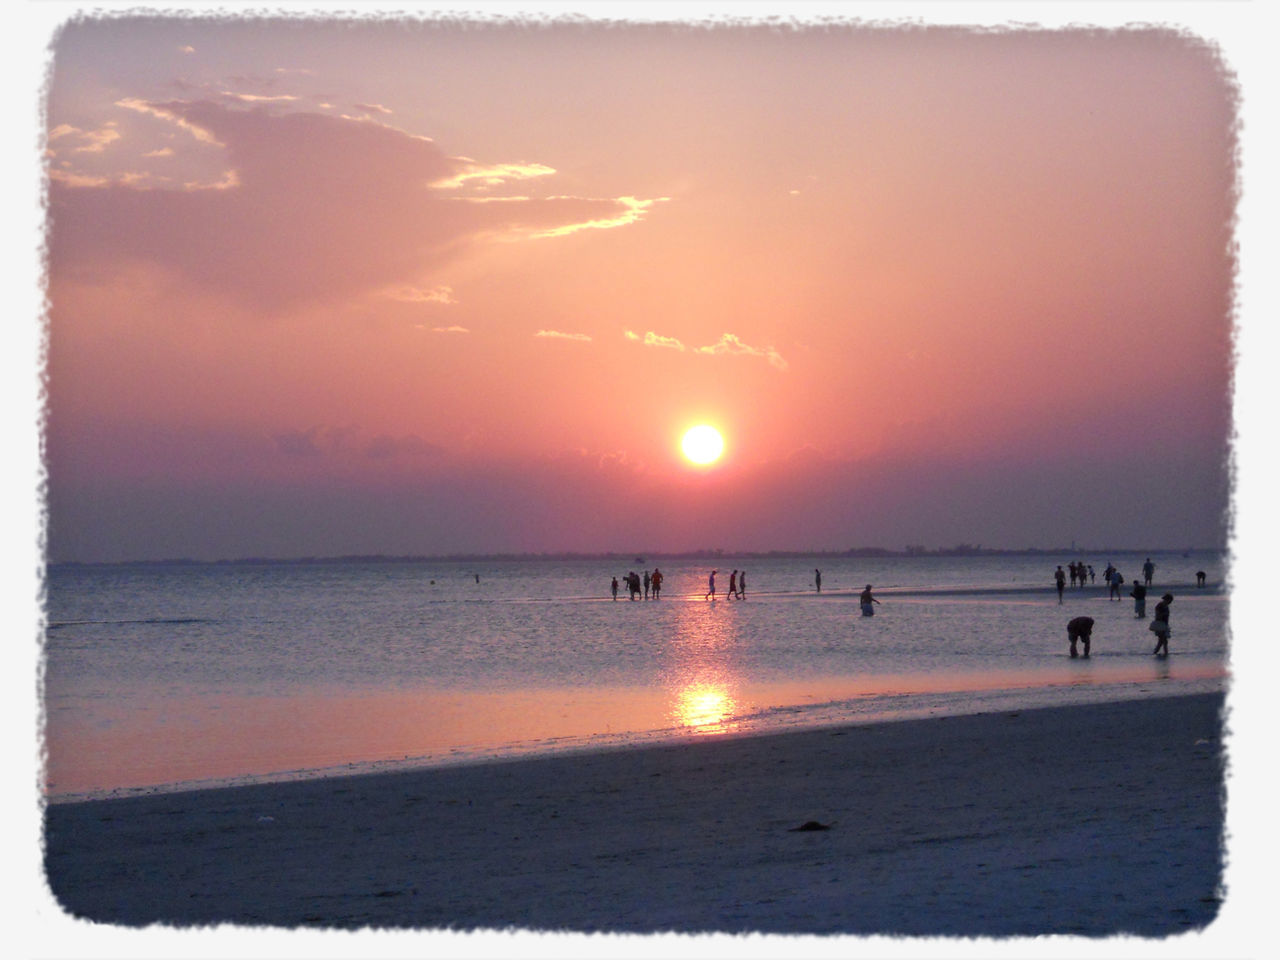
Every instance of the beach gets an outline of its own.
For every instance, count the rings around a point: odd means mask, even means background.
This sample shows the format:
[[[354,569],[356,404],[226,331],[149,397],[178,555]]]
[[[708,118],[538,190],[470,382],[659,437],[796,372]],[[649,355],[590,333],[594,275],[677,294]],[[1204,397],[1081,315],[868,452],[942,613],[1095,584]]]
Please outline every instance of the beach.
[[[53,804],[46,807],[46,878],[59,905],[75,918],[122,926],[230,924],[298,928],[861,934],[936,936],[1134,935],[1157,938],[1204,928],[1218,915],[1222,894],[1224,772],[1222,694],[1204,694],[833,727],[314,780]]]

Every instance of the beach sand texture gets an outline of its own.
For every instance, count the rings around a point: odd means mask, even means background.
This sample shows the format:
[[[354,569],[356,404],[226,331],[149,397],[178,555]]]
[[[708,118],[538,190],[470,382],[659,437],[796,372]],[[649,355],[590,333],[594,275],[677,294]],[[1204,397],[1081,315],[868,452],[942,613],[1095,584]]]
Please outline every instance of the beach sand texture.
[[[655,932],[680,931],[991,936],[1060,934],[1164,936],[1203,927],[1215,918],[1223,891],[1223,696],[1198,695],[873,724],[432,769],[50,805],[46,817],[46,877],[58,902],[74,916],[110,924],[243,925]],[[811,820],[830,829],[795,830]]]

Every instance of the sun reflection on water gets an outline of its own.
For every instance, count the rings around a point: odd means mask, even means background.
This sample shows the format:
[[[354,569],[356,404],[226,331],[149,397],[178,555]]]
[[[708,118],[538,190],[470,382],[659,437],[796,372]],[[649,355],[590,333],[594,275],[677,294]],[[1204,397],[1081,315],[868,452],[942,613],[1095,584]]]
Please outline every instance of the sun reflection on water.
[[[738,725],[734,720],[736,703],[726,688],[709,683],[692,683],[676,692],[671,718],[675,724],[696,733],[719,733],[733,731]]]
[[[734,692],[740,685],[740,678],[735,675],[735,650],[739,640],[736,612],[727,601],[686,604],[679,612],[666,646],[667,659],[666,684],[671,698],[668,717],[673,726],[696,734],[718,734],[738,729],[739,706]]]

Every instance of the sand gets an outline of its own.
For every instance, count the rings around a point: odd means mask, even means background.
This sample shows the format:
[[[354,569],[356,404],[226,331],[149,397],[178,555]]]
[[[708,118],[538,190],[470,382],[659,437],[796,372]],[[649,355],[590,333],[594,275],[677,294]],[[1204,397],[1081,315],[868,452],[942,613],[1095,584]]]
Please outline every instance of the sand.
[[[1206,927],[1219,913],[1223,864],[1222,695],[1199,695],[822,729],[434,769],[49,805],[46,823],[46,876],[58,904],[75,917],[115,925],[226,923],[314,928],[432,928],[642,932],[735,932],[991,936],[1059,934],[1164,936]],[[795,830],[812,820],[828,829]]]

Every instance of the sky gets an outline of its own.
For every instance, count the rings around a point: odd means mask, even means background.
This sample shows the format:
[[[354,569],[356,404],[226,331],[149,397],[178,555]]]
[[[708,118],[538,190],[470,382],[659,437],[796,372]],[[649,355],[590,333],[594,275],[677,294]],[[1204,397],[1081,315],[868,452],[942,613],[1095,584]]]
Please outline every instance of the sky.
[[[1238,91],[1231,65],[1213,43],[1178,27],[978,29],[939,26],[598,24],[323,19],[260,21],[149,16],[71,19],[52,38],[42,138],[47,173],[45,449],[48,557],[54,561],[475,553],[841,550],[859,546],[1120,547],[1155,550],[1226,545],[1230,506]],[[681,456],[680,436],[698,422],[721,430],[724,457],[700,468]]]

